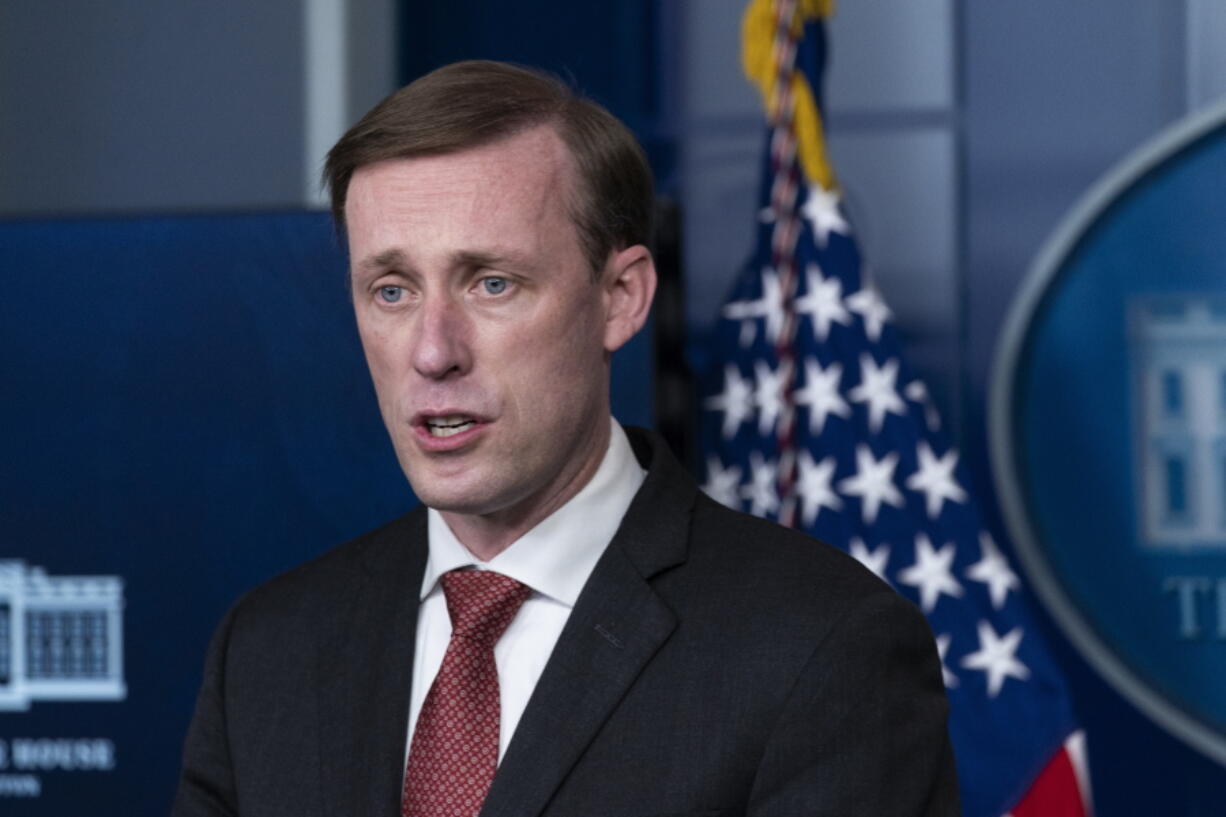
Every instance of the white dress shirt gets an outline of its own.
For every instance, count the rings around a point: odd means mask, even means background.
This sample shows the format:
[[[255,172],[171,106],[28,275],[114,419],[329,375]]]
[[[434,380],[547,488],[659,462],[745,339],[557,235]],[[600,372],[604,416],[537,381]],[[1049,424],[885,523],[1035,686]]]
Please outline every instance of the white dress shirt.
[[[465,566],[496,571],[530,587],[533,591],[494,648],[499,681],[501,710],[499,749],[500,761],[536,684],[587,579],[612,538],[647,473],[638,464],[624,430],[614,420],[607,451],[595,475],[574,497],[488,562],[478,561],[456,538],[438,510],[428,509],[428,558],[420,591],[421,600],[417,625],[406,750],[406,760],[421,707],[439,669],[451,634],[451,624],[439,576]]]

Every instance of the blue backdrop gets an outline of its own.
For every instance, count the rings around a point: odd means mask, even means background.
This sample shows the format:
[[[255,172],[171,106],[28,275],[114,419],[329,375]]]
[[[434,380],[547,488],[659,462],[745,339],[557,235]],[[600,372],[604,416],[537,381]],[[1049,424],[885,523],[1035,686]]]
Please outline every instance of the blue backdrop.
[[[293,213],[0,222],[0,428],[0,655],[0,812],[38,815],[116,817],[166,813],[208,637],[224,610],[242,591],[406,510],[415,504],[382,428],[351,315],[344,258],[325,213]],[[615,359],[614,412],[624,423],[651,424],[651,339],[643,332]],[[106,595],[120,583],[119,602]]]

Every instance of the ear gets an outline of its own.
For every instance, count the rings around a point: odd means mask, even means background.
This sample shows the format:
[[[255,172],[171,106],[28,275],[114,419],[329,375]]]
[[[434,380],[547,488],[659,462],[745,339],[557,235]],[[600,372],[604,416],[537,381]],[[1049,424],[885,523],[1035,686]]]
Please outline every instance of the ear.
[[[634,246],[612,253],[604,269],[601,280],[605,305],[604,348],[611,353],[626,343],[645,323],[649,314],[656,287],[657,279],[653,258],[649,250],[643,245]]]

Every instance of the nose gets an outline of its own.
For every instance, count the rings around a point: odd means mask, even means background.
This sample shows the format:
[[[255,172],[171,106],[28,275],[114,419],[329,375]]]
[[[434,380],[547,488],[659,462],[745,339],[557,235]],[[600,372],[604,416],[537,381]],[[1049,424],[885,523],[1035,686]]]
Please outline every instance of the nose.
[[[439,294],[434,297],[428,297],[418,306],[416,334],[411,352],[411,361],[414,368],[422,377],[432,380],[439,380],[467,373],[471,369],[470,325],[461,305],[445,294]]]

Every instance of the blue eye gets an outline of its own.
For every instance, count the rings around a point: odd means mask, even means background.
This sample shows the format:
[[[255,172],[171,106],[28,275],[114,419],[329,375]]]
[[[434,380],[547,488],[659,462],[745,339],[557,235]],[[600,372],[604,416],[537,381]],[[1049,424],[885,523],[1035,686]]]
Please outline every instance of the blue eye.
[[[396,286],[384,286],[379,288],[378,292],[381,300],[387,303],[395,303],[399,301],[403,295],[403,288]]]
[[[504,278],[498,277],[488,277],[481,280],[486,294],[497,295],[502,294],[506,289],[508,285],[508,281]]]

